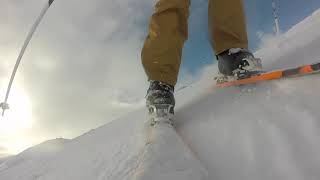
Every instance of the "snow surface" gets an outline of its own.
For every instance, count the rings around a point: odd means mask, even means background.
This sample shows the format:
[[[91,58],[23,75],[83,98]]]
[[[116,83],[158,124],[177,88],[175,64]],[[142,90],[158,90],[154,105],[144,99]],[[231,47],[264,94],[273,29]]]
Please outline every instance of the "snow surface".
[[[3,157],[0,158],[0,164],[7,160],[7,157],[8,159],[10,155]]]
[[[16,156],[10,158],[0,165],[0,180],[82,180],[89,179],[106,180],[145,179],[154,180],[166,179],[185,180],[205,179],[226,180],[320,180],[320,113],[319,109],[320,75],[314,75],[263,83],[255,86],[248,86],[240,88],[214,89],[212,85],[212,77],[216,70],[216,66],[206,68],[203,72],[203,78],[196,83],[177,92],[176,131],[163,125],[151,129],[146,126],[146,110],[142,109],[71,140],[59,139],[49,141],[29,149]],[[279,37],[266,38],[263,48],[255,54],[262,58],[266,69],[290,67],[312,62],[320,62],[320,11],[318,11]]]

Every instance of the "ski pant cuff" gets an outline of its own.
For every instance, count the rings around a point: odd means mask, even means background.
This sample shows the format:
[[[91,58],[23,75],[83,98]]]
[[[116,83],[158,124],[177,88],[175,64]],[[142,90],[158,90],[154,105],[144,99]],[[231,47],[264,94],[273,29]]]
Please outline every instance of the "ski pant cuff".
[[[248,49],[248,43],[227,43],[222,46],[216,47],[215,48],[215,54],[218,55],[221,53],[222,53],[232,48],[239,48]]]
[[[176,85],[177,79],[172,77],[172,76],[168,74],[169,75],[165,74],[157,74],[149,76],[148,82],[149,81],[159,81],[165,83],[174,87]]]

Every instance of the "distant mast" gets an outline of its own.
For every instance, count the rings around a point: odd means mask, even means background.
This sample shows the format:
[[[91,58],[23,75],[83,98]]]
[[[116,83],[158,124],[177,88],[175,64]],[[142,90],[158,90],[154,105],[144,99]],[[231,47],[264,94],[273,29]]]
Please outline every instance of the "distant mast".
[[[275,28],[275,33],[277,36],[280,35],[279,19],[277,11],[277,8],[275,0],[272,0],[272,2],[273,14],[275,23],[274,23],[275,25],[274,30]]]

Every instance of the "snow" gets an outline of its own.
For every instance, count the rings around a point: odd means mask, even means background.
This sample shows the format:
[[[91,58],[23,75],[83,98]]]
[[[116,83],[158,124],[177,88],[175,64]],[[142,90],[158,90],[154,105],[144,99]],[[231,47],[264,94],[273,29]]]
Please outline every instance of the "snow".
[[[8,157],[9,159],[10,155],[5,155],[5,157],[0,157],[0,164],[7,160]]]
[[[207,172],[194,155],[171,126],[165,123],[166,124],[160,124],[153,128],[148,127],[146,138],[147,145],[144,150],[144,153],[141,159],[139,167],[137,169],[137,174],[136,179],[143,180],[147,180],[154,179],[152,180],[175,179],[196,179],[203,180],[207,179]]]
[[[319,62],[320,59],[318,50],[320,46],[320,35],[319,31],[320,23],[320,10],[316,11],[310,16],[296,25],[287,32],[283,34],[278,37],[271,37],[267,35],[263,45],[261,49],[256,54],[258,57],[263,57],[265,68],[268,70],[276,68],[287,68],[288,66],[293,67],[298,66],[302,64],[306,64],[310,63]]]
[[[73,180],[98,179],[118,180],[133,179],[154,180],[167,179],[184,180],[205,179],[234,180],[300,180],[304,179],[313,180],[320,179],[320,113],[319,108],[320,75],[314,75],[262,83],[258,85],[239,88],[216,89],[212,87],[212,75],[217,71],[214,64],[203,71],[202,79],[190,86],[182,89],[176,93],[177,101],[175,124],[176,131],[163,124],[150,129],[146,121],[146,110],[142,109],[71,140],[59,139],[51,140],[29,149],[16,156],[8,158],[0,166],[0,179],[11,180]],[[279,37],[268,37],[263,46],[255,55],[262,58],[266,69],[292,67],[320,60],[320,20],[320,11],[318,11]]]

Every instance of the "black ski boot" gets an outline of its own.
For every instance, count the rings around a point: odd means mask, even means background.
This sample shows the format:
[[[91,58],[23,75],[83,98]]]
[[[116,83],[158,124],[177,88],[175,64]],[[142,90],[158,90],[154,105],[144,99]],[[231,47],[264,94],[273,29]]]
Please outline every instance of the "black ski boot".
[[[149,116],[151,120],[151,125],[155,125],[156,123],[160,123],[162,122],[167,123],[171,125],[173,125],[173,119],[175,102],[174,95],[174,87],[165,83],[157,81],[150,81],[150,86],[147,92],[146,99],[146,105],[148,109],[149,113]]]
[[[245,49],[237,48],[232,48],[222,53],[217,55],[218,65],[219,71],[219,75],[215,78],[218,84],[219,83],[226,82],[231,80],[242,79],[247,78],[255,74],[261,73],[262,69],[261,59],[255,58],[253,54],[249,51]]]

